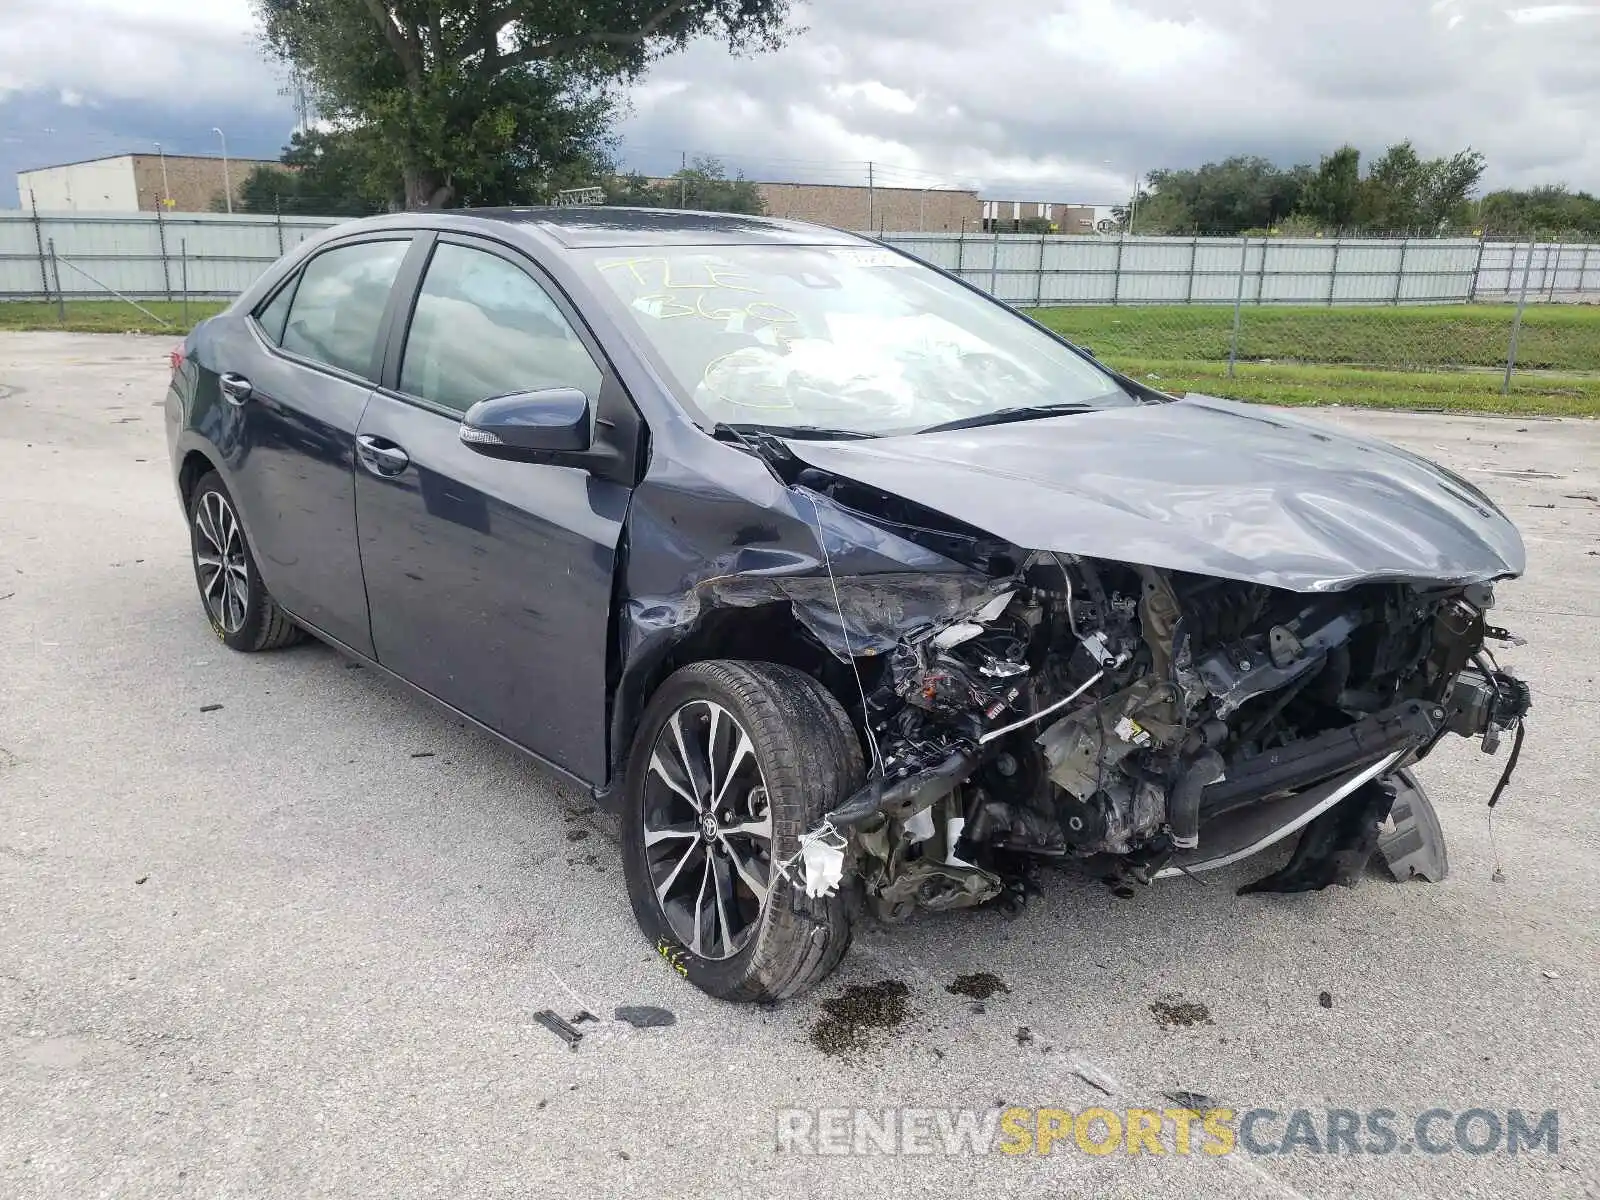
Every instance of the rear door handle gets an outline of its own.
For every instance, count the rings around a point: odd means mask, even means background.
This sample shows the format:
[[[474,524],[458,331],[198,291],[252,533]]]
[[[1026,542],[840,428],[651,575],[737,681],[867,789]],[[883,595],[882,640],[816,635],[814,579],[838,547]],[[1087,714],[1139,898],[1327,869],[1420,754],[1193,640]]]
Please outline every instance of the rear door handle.
[[[249,400],[253,392],[253,386],[247,378],[241,375],[232,372],[220,375],[220,386],[226,400],[236,406],[241,406]]]
[[[402,473],[409,464],[409,457],[402,447],[372,435],[359,435],[356,440],[357,457],[370,472],[383,477],[393,477]]]

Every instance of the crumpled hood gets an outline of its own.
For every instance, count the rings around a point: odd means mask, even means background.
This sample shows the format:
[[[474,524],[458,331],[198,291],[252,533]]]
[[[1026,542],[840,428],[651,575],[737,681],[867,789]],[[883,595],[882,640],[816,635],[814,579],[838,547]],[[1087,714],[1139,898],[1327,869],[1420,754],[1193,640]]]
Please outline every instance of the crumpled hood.
[[[1464,584],[1523,573],[1526,555],[1517,529],[1477,487],[1442,467],[1388,444],[1346,434],[1272,410],[1192,395],[1184,400],[940,433],[840,442],[790,440],[786,444],[803,462],[911,500],[1021,546],[1229,578],[1304,592],[1336,591],[1376,579]]]

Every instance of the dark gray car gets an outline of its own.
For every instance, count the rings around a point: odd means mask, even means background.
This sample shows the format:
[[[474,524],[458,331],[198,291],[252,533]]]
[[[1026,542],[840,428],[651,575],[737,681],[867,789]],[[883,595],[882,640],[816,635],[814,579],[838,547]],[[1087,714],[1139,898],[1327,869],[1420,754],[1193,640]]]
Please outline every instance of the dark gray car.
[[[1445,854],[1425,798],[1406,769],[1446,734],[1521,741],[1528,691],[1490,655],[1492,583],[1524,570],[1518,532],[1472,484],[1398,449],[1229,401],[1157,394],[950,276],[867,239],[791,222],[664,211],[533,209],[381,218],[341,225],[292,253],[175,352],[167,431],[202,601],[218,637],[235,650],[268,650],[311,632],[498,734],[621,812],[628,891],[641,926],[672,966],[714,995],[760,1001],[796,994],[838,964],[857,916],[1023,902],[1042,864],[1089,859],[1116,890],[1232,862],[1301,831],[1294,858],[1255,889],[1300,890],[1354,877],[1380,843],[1392,863],[1438,878]]]

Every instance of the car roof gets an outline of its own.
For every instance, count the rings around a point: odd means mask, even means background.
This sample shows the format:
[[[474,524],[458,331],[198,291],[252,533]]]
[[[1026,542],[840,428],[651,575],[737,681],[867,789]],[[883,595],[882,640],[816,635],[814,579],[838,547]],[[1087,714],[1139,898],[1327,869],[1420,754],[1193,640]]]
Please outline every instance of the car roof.
[[[803,222],[740,214],[645,208],[587,206],[470,209],[448,214],[478,220],[533,226],[550,239],[567,248],[659,246],[670,245],[747,244],[864,245],[867,239],[833,228]]]

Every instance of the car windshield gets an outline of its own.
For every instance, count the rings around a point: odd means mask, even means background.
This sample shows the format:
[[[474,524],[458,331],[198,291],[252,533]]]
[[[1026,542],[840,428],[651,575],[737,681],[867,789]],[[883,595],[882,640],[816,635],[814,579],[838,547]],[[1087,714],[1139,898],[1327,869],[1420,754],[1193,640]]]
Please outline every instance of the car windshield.
[[[876,247],[735,245],[590,252],[585,260],[664,366],[682,402],[708,423],[872,435],[907,433],[955,422],[982,424],[984,416],[1003,410],[1124,406],[1136,403],[1110,375],[1007,309],[898,252]]]

